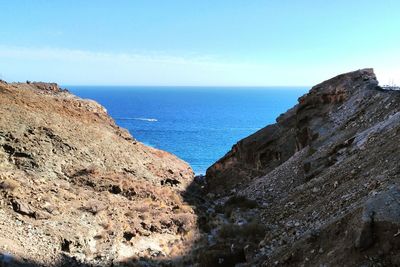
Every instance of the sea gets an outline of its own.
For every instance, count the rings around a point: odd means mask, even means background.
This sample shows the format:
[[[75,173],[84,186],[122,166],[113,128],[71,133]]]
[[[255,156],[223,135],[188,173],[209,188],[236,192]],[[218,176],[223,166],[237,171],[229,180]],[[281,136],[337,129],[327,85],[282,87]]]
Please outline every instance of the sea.
[[[196,174],[205,174],[207,168],[228,152],[235,143],[269,124],[274,123],[276,118],[297,103],[297,99],[308,91],[309,87],[171,87],[87,86],[64,86],[79,97],[95,100],[105,107],[110,115],[118,125],[129,130],[133,137],[147,145],[170,152],[189,163]]]

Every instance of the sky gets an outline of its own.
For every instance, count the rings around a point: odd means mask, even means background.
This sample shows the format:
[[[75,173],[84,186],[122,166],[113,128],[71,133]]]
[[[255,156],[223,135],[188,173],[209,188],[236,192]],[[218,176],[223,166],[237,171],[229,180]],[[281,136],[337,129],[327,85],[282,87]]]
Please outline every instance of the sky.
[[[60,0],[56,1],[40,0],[0,0],[0,78],[9,81],[49,81],[67,85],[146,85],[239,86],[310,86],[341,73],[367,67],[374,67],[381,84],[394,83],[400,84],[400,0],[337,0],[333,1],[319,0],[159,0],[112,1],[92,0]]]

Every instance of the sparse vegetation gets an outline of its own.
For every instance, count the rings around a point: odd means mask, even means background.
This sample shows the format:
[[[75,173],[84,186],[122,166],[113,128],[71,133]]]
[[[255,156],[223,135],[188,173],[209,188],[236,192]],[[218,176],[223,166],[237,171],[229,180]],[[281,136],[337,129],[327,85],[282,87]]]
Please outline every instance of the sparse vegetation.
[[[223,239],[230,239],[245,240],[249,241],[256,242],[260,240],[264,237],[265,233],[265,226],[261,224],[258,222],[250,222],[252,223],[245,224],[241,226],[234,224],[226,224],[222,226],[219,233],[219,237]]]
[[[184,213],[180,213],[182,214],[177,214],[173,217],[173,221],[178,228],[178,232],[182,233],[186,233],[189,232],[192,227],[195,223],[195,219],[193,215],[192,214]]]
[[[229,199],[226,202],[222,208],[221,207],[217,208],[224,213],[228,217],[230,216],[233,210],[238,208],[242,210],[246,210],[256,208],[257,206],[257,202],[253,200],[247,199],[246,197],[242,196],[234,196]]]
[[[0,188],[8,192],[12,192],[16,190],[19,186],[19,183],[17,181],[10,179],[6,179],[0,183]]]

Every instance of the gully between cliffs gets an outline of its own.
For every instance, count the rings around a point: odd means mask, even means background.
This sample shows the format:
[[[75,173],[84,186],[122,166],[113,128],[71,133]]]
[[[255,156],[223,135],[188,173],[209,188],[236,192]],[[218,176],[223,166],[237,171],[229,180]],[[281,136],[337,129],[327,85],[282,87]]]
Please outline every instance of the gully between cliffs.
[[[0,84],[0,172],[1,222],[2,261],[19,266],[24,264],[78,266],[359,266],[400,266],[399,248],[400,204],[400,92],[380,87],[372,69],[363,69],[334,77],[315,86],[299,100],[298,104],[277,118],[276,122],[241,140],[222,158],[209,167],[205,177],[195,177],[189,166],[169,153],[146,147],[117,126],[98,103],[80,99],[49,84]]]

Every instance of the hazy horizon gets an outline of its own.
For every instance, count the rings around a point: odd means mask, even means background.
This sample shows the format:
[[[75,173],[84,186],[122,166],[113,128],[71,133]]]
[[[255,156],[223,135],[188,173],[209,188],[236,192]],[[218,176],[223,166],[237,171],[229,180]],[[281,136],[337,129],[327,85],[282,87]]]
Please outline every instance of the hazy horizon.
[[[80,84],[69,84],[67,85],[59,84],[59,86],[64,87],[88,87],[86,88],[92,87],[105,88],[109,87],[128,88],[171,88],[175,89],[184,88],[218,88],[225,89],[223,88],[230,89],[235,88],[258,89],[272,89],[281,88],[285,89],[302,88],[310,88],[313,86],[303,85],[261,85],[257,86],[239,85],[119,85],[107,84],[103,85],[89,84],[84,85]],[[35,81],[28,81],[31,82],[37,82]],[[25,82],[24,80],[19,82]]]

